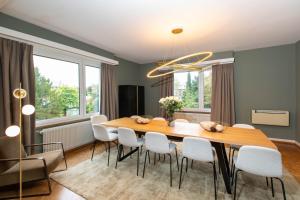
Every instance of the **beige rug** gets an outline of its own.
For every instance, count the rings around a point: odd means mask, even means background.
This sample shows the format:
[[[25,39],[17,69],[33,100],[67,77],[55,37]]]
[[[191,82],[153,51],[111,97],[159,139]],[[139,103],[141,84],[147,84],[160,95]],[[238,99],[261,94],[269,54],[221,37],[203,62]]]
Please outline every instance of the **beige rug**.
[[[179,172],[177,171],[175,157],[173,163],[173,188],[169,184],[169,160],[157,162],[155,166],[153,164],[153,154],[151,154],[151,164],[147,164],[145,178],[142,178],[142,171],[145,152],[140,158],[140,174],[136,177],[136,155],[123,161],[118,163],[118,169],[114,168],[116,157],[116,149],[112,149],[111,156],[111,164],[107,168],[107,155],[105,152],[95,156],[93,161],[87,160],[65,171],[53,174],[51,178],[78,194],[87,199],[108,200],[177,200],[214,199],[213,178],[211,165],[197,162],[194,162],[194,167],[188,169],[188,174],[184,173],[183,178],[182,188],[178,190],[179,176]],[[272,198],[271,192],[271,188],[266,186],[265,178],[249,175],[244,173],[240,176],[237,191],[238,199],[257,199],[261,200],[274,199],[283,199],[279,182],[274,181],[275,191],[275,198]],[[300,186],[296,180],[285,170],[285,174],[284,178],[288,200],[300,200]],[[218,181],[218,199],[232,199],[231,195],[226,194],[222,178],[219,174]]]

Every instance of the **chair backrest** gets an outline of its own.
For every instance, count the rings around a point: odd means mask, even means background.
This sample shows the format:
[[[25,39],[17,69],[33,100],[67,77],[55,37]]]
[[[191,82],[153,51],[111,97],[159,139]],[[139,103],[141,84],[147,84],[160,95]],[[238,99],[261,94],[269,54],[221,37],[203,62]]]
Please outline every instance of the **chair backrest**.
[[[170,148],[169,141],[166,135],[165,135],[161,133],[153,132],[147,132],[145,136],[145,143],[146,149],[147,149],[153,152],[165,154],[163,153],[170,153]]]
[[[136,134],[135,133],[133,129],[125,128],[122,127],[118,128],[118,140],[120,144],[131,147],[134,147],[138,145],[137,140]]]
[[[140,118],[140,116],[138,115],[133,115],[129,118],[133,119]]]
[[[170,126],[172,127],[176,126],[174,125],[179,122],[180,123],[189,123],[189,121],[185,119],[177,119],[173,120],[171,123],[170,121]]]
[[[90,120],[91,118],[91,124],[100,124],[100,123],[108,121],[108,120],[107,116],[103,115],[94,115],[96,116],[91,116]]]
[[[247,124],[235,124],[231,127],[241,128],[250,129],[255,129],[255,127],[251,125]]]
[[[242,146],[239,151],[236,163],[237,168],[247,172],[250,173],[263,176],[270,177],[281,177],[282,175],[282,161],[280,152],[277,150],[269,148],[254,146]]]
[[[155,117],[151,120],[157,120],[166,121],[166,119],[162,117]]]
[[[186,157],[194,160],[206,162],[210,162],[214,161],[213,150],[212,146],[209,140],[202,138],[190,137],[186,137],[183,139],[182,150],[182,155]]]
[[[185,119],[175,119],[174,122],[178,122],[189,123],[189,121]]]
[[[102,141],[109,141],[109,134],[105,126],[104,126],[100,124],[93,124],[92,127],[95,139]]]

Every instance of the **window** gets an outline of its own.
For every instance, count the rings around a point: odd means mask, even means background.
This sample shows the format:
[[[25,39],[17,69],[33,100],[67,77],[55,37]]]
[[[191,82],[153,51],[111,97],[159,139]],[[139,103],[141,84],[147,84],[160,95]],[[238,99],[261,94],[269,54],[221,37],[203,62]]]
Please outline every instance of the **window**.
[[[85,70],[86,90],[86,113],[96,113],[100,111],[100,100],[99,102],[100,96],[100,69],[95,67],[89,66],[85,66]]]
[[[74,116],[79,115],[79,64],[60,60],[39,56],[34,55],[35,76],[36,100],[36,119],[39,120],[55,118],[69,116]]]
[[[184,110],[191,111],[210,111],[211,105],[211,85],[212,81],[211,72],[211,68],[201,72],[194,71],[190,72],[179,72],[174,74],[174,95],[178,97],[183,100],[184,106]]]
[[[37,48],[34,53],[33,60],[34,58],[36,97],[36,120],[38,121],[38,125],[55,123],[65,120],[72,120],[72,118],[85,117],[85,115],[89,115],[100,112],[100,61],[90,59],[90,58],[70,53],[55,49]]]

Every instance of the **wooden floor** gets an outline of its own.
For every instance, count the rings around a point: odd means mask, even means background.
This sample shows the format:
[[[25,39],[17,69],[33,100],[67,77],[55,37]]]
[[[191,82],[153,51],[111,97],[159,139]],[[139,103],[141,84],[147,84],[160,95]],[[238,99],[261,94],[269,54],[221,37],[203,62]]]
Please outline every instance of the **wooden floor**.
[[[283,160],[284,165],[295,178],[300,182],[300,148],[293,144],[283,143],[276,142],[275,144],[278,146],[279,150],[282,154]],[[46,200],[80,200],[84,199],[84,198],[61,185],[51,180],[52,191],[51,195],[31,198],[26,198],[29,200],[39,200],[37,199]],[[74,150],[70,152],[67,152],[66,157],[67,155],[68,166],[71,167],[85,160],[90,159],[92,151],[92,145],[88,145],[81,148]],[[31,185],[28,189],[24,188],[24,192],[28,193],[40,191],[45,191],[47,187],[46,183],[40,183],[33,186]],[[98,144],[94,154],[97,154],[104,151],[104,145]],[[63,168],[63,162],[61,166]]]

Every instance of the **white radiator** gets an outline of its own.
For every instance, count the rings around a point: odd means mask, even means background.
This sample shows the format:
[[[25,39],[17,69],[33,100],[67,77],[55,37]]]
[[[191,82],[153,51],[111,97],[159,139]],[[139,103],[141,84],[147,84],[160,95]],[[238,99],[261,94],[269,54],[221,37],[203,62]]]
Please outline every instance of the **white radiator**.
[[[40,132],[43,136],[43,141],[44,143],[55,142],[62,142],[65,150],[70,150],[88,143],[90,143],[95,140],[94,139],[91,123],[90,121],[83,121],[85,122],[81,122],[67,125],[59,126],[51,128],[44,129]],[[48,146],[44,146],[44,151],[48,151],[57,149],[60,147],[56,145],[50,145]]]

